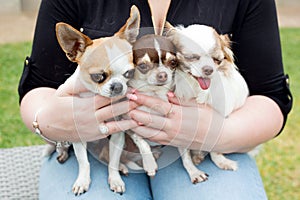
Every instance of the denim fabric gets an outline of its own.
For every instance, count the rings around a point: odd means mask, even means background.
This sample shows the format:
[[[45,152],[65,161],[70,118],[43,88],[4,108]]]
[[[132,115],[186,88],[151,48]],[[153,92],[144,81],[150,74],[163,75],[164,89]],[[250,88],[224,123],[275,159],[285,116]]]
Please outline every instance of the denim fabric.
[[[263,200],[267,198],[260,175],[255,162],[248,154],[235,154],[225,155],[229,158],[238,162],[240,168],[236,171],[227,171],[221,170],[214,165],[208,156],[198,167],[209,175],[209,179],[205,182],[194,184],[191,183],[188,175],[185,170],[179,157],[177,149],[172,147],[167,147],[158,162],[160,167],[155,177],[150,179],[145,173],[130,173],[128,177],[124,176],[122,177],[126,185],[126,190],[123,195],[117,194],[111,191],[107,182],[108,175],[106,165],[99,162],[89,154],[89,158],[91,169],[91,183],[89,191],[77,197],[72,193],[72,186],[77,177],[78,169],[78,164],[73,152],[70,153],[70,158],[63,164],[59,164],[56,160],[56,154],[44,159],[40,174],[40,200],[51,200],[55,199],[62,200],[77,199],[75,200],[92,199],[116,200],[120,199],[133,200],[145,200],[149,199],[160,200],[183,200],[187,199],[191,200],[195,199],[200,200],[220,200]]]

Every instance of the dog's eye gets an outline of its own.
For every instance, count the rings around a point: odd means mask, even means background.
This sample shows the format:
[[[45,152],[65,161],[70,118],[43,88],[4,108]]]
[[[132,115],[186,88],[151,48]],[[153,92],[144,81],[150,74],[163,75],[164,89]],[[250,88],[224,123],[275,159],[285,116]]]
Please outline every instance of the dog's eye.
[[[142,73],[146,73],[149,69],[149,66],[147,64],[143,63],[141,65],[140,63],[137,67]]]
[[[123,75],[125,78],[129,79],[133,78],[135,69],[131,69],[131,70],[126,71]]]
[[[176,68],[178,66],[178,62],[177,59],[173,59],[169,61],[168,64],[172,69]]]
[[[185,57],[184,58],[188,61],[190,62],[197,61],[200,59],[200,56],[196,54],[187,54],[183,56]]]
[[[222,60],[220,59],[215,58],[213,59],[215,63],[215,64],[220,65],[223,59]]]
[[[101,73],[90,74],[91,79],[96,83],[100,83],[104,82],[107,77],[107,74],[105,72],[101,72]]]

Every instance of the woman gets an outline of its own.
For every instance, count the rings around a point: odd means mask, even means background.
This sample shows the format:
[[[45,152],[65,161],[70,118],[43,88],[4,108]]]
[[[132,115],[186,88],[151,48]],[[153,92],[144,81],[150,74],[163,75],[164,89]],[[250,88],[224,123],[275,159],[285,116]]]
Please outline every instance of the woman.
[[[133,129],[142,136],[152,141],[173,146],[189,146],[194,149],[212,150],[217,152],[232,153],[228,157],[239,162],[239,169],[235,172],[218,170],[208,158],[198,167],[211,175],[208,181],[192,185],[180,161],[176,148],[168,146],[159,161],[161,166],[154,179],[150,179],[143,173],[133,173],[124,178],[127,190],[122,196],[111,192],[107,184],[107,167],[90,156],[92,184],[88,192],[79,197],[83,199],[94,199],[98,197],[105,199],[245,199],[267,199],[254,159],[243,153],[277,136],[283,128],[292,104],[291,97],[283,69],[275,4],[274,0],[204,0],[194,1],[172,0],[166,20],[175,25],[205,24],[212,26],[221,34],[231,34],[233,51],[241,73],[246,80],[250,90],[250,96],[243,107],[225,119],[209,108],[191,102],[187,105],[179,105],[175,97],[168,98],[171,103],[137,93],[130,101],[125,101],[111,106],[109,100],[99,96],[87,98],[80,98],[76,95],[85,90],[77,81],[65,83],[63,93],[57,94],[56,90],[74,71],[77,66],[69,62],[57,43],[54,28],[56,23],[62,21],[68,23],[93,39],[105,36],[110,36],[120,28],[129,15],[131,5],[136,4],[141,14],[141,27],[152,27],[150,8],[146,0],[89,0],[83,1],[51,0],[42,0],[36,27],[31,56],[27,58],[19,89],[22,116],[25,124],[30,128],[36,112],[40,110],[38,118],[40,128],[46,137],[56,141],[92,141],[105,138],[98,131],[99,123],[111,118],[118,111],[117,115],[129,112],[131,120],[110,122],[105,123],[111,135],[121,130]],[[76,177],[76,158],[72,155],[64,165],[60,165],[55,162],[55,155],[43,162],[40,180],[40,199],[51,199],[55,198],[68,199],[75,198],[71,191],[72,184]],[[161,105],[157,110],[166,115],[172,108],[172,113],[163,117],[149,114],[135,109],[139,105],[144,105],[155,109],[155,105]],[[211,127],[219,127],[217,141],[205,138],[206,134],[212,132]],[[76,100],[76,110],[72,107]],[[96,106],[90,108],[91,103]],[[78,116],[75,121],[73,116]]]

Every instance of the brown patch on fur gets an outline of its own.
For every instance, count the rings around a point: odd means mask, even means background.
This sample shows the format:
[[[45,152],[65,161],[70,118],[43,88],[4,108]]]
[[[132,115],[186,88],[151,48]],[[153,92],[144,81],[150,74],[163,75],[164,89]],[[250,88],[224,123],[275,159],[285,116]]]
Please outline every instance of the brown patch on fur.
[[[227,34],[225,35],[219,35],[222,51],[224,52],[224,55],[227,60],[232,63],[234,62],[234,57],[233,59],[232,53],[227,52],[230,50],[231,52],[231,42],[228,35]]]
[[[133,51],[134,63],[137,64],[138,60],[139,59],[143,57],[146,53],[148,54],[151,60],[151,62],[155,63],[159,63],[159,56],[157,51],[155,47],[154,39],[158,42],[161,53],[161,59],[164,60],[166,59],[166,52],[169,52],[175,55],[176,50],[175,46],[170,40],[165,37],[151,34],[152,35],[146,35],[137,40],[133,46]]]
[[[234,60],[232,51],[231,50],[231,42],[227,34],[225,35],[219,35],[215,30],[214,32],[217,39],[218,37],[217,43],[218,41],[218,45],[217,45],[215,50],[216,52],[218,48],[220,48],[224,55],[224,59],[218,66],[218,70],[223,72],[225,76],[229,76],[229,73],[230,65],[234,64]]]

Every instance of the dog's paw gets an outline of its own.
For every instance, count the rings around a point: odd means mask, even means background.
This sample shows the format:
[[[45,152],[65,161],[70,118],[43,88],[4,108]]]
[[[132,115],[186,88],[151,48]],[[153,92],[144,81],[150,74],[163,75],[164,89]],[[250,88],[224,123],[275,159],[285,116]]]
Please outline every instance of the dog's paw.
[[[57,161],[62,164],[63,163],[69,158],[69,155],[67,151],[62,151],[60,155],[57,156]]]
[[[200,170],[198,170],[194,172],[190,175],[191,182],[194,184],[195,184],[208,180],[209,175],[204,172]]]
[[[72,189],[73,193],[77,196],[78,195],[80,195],[86,192],[87,190],[88,192],[89,186],[91,181],[90,178],[77,178],[77,179],[74,184]]]
[[[117,177],[113,178],[115,177],[110,177],[109,180],[110,189],[114,192],[119,193],[121,194],[125,192],[125,184],[122,179],[118,177],[117,179]]]
[[[216,165],[221,169],[225,170],[229,170],[236,171],[238,169],[238,165],[237,162],[229,159],[225,159],[227,160],[223,160],[222,162],[215,162]]]
[[[157,171],[158,167],[158,166],[154,157],[152,153],[150,154],[146,154],[142,155],[143,159],[143,167],[146,172],[148,176],[153,177],[154,177]]]
[[[217,166],[221,169],[226,170],[231,170],[235,171],[238,169],[238,165],[237,162],[236,162],[225,157],[223,154],[219,153],[211,152],[210,155],[212,160],[215,164]]]
[[[204,160],[205,156],[205,155],[201,153],[199,154],[193,154],[192,156],[192,160],[195,165],[198,165]]]

